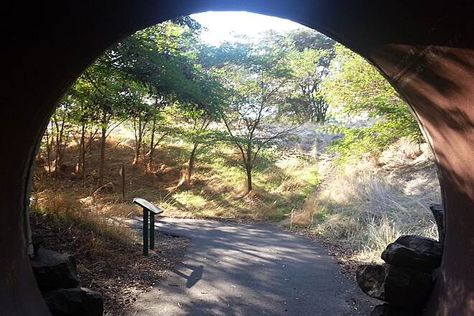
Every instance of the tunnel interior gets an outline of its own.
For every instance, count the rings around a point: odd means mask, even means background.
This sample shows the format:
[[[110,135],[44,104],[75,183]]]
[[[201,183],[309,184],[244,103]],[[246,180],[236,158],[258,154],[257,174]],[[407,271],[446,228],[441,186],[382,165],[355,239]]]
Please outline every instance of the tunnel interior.
[[[1,245],[0,274],[4,286],[0,291],[0,304],[6,315],[48,315],[47,310],[36,287],[28,260],[25,237],[26,209],[33,160],[42,133],[56,104],[66,90],[85,68],[110,45],[140,29],[179,16],[210,10],[244,10],[291,19],[328,35],[361,55],[376,66],[412,108],[435,154],[446,214],[446,239],[440,279],[430,301],[427,315],[471,315],[474,311],[474,255],[472,223],[474,219],[474,168],[472,161],[474,150],[474,112],[471,104],[474,99],[474,29],[470,14],[474,6],[466,1],[451,5],[424,1],[416,3],[391,1],[386,3],[329,1],[278,1],[270,3],[262,1],[224,2],[203,0],[190,3],[177,4],[143,1],[130,3],[126,1],[75,4],[65,3],[60,5],[48,4],[9,8],[10,15],[1,22],[7,31],[3,51],[3,74],[6,81],[2,98],[3,133],[1,137],[3,146],[11,149],[11,153],[3,158],[0,222]],[[22,21],[24,28],[11,28],[17,21]]]

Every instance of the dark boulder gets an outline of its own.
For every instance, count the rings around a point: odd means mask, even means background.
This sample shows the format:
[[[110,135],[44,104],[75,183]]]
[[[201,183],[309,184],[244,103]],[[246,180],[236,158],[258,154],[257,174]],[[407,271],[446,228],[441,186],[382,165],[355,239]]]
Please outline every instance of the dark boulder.
[[[103,301],[102,296],[98,293],[85,288],[71,288],[67,289],[61,289],[48,292],[44,294],[45,301],[53,316],[98,316],[103,315]]]
[[[370,314],[370,316],[419,316],[422,314],[421,311],[418,311],[403,309],[396,308],[387,304],[384,304],[376,306]]]
[[[363,265],[359,266],[356,275],[356,279],[359,286],[364,293],[371,297],[382,300],[384,299],[384,290],[383,286],[386,275],[386,267],[381,265],[370,264],[372,265]]]
[[[357,282],[362,291],[371,297],[384,301],[397,308],[412,309],[418,309],[424,306],[431,292],[433,282],[431,274],[408,268],[398,267],[391,265],[364,265],[359,268],[356,275]]]
[[[428,272],[434,270],[440,266],[442,254],[442,249],[440,243],[432,239],[419,236],[409,235],[399,237],[394,243],[389,244],[382,254],[381,257],[385,262],[396,266],[405,267]]]
[[[391,306],[408,309],[413,308],[415,309],[424,307],[428,299],[432,289],[433,283],[432,275],[431,274],[408,268],[394,266],[389,264],[383,286],[384,290],[384,301],[388,302]]]
[[[78,286],[79,282],[77,276],[76,267],[74,259],[72,256],[65,254],[61,254],[51,250],[40,248],[37,253],[37,254],[31,261],[31,263],[35,277],[39,287],[42,291],[46,291],[64,288],[72,288]]]

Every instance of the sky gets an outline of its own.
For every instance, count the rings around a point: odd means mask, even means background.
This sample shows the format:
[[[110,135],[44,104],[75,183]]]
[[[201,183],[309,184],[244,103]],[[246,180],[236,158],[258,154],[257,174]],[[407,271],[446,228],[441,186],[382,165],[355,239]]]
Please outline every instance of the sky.
[[[242,11],[222,12],[210,11],[191,15],[191,16],[207,29],[202,34],[202,40],[207,43],[217,45],[227,40],[231,40],[236,34],[242,34],[251,37],[256,37],[264,31],[271,30],[281,32],[285,32],[299,28],[304,28],[304,26],[292,21],[284,19],[247,12]]]

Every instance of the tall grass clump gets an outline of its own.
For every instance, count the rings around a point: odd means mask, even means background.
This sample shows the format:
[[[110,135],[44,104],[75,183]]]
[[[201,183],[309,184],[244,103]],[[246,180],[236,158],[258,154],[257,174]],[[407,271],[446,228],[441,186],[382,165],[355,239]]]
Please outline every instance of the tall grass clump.
[[[352,253],[360,261],[379,261],[381,252],[390,243],[402,234],[414,234],[433,238],[437,238],[436,225],[430,211],[429,206],[440,201],[439,185],[434,175],[435,171],[432,160],[406,158],[400,159],[396,165],[385,168],[371,160],[361,160],[357,164],[347,165],[343,168],[332,167],[328,172],[320,190],[316,192],[307,200],[302,211],[295,218],[295,223],[308,226],[323,237],[342,245]],[[404,152],[399,150],[398,155]]]
[[[126,207],[118,203],[106,203],[96,200],[92,197],[77,199],[72,196],[68,193],[55,190],[44,190],[35,194],[33,204],[31,210],[36,216],[45,216],[58,225],[65,225],[77,228],[83,231],[88,231],[99,237],[113,241],[123,243],[129,243],[135,240],[132,230],[122,222],[116,219],[119,216],[125,216],[124,212],[130,211],[130,207]]]

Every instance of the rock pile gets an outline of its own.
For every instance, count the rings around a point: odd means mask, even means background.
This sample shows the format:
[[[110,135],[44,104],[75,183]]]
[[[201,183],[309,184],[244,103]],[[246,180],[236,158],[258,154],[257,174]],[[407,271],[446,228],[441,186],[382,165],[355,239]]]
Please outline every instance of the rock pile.
[[[385,302],[384,304],[376,306],[370,316],[410,316],[421,315],[431,293],[437,275],[436,270],[441,265],[442,251],[442,243],[432,239],[413,235],[405,235],[388,245],[380,257],[386,262],[382,265],[363,265],[359,267],[356,277],[359,286],[367,295]],[[438,226],[440,241],[444,241],[444,213],[441,207],[437,205],[431,207]]]
[[[71,256],[41,248],[35,250],[35,255],[31,260],[31,264],[39,287],[50,310],[52,315],[71,316],[98,316],[103,314],[103,301],[100,294],[79,286],[74,258]]]

